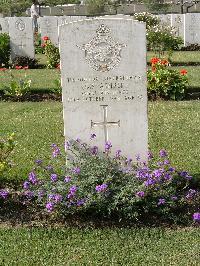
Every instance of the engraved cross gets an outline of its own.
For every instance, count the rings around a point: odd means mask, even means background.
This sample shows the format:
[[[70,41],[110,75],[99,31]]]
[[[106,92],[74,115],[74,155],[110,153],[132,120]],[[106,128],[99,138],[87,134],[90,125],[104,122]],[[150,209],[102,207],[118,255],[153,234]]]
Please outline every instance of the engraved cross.
[[[21,49],[22,49],[27,46],[25,45],[27,44],[22,44],[24,43],[22,41],[19,45],[18,43],[18,47]]]
[[[91,119],[91,128],[93,128],[95,126],[102,126],[104,130],[105,140],[106,143],[108,140],[108,127],[111,126],[119,126],[120,128],[120,120],[119,120],[116,122],[114,122],[108,121],[107,112],[108,105],[101,105],[102,108],[103,106],[103,121],[101,122],[93,122]]]

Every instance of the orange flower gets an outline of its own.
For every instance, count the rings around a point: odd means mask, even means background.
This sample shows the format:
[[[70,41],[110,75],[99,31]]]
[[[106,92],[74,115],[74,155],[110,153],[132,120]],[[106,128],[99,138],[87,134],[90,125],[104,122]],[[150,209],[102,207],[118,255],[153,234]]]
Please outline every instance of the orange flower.
[[[180,74],[182,75],[186,75],[187,74],[187,70],[186,69],[182,69],[181,71],[180,69]]]
[[[154,66],[152,66],[152,72],[155,72],[156,71],[156,67]]]
[[[15,66],[15,70],[16,68],[18,70],[24,68],[21,66]]]
[[[151,59],[151,64],[156,64],[161,61],[160,60],[160,59],[156,57],[152,58]]]

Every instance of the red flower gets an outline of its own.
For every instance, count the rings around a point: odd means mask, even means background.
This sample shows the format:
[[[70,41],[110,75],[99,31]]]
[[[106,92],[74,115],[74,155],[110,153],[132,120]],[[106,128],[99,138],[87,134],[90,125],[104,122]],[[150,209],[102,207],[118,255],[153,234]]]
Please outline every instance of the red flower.
[[[24,66],[23,69],[26,70],[30,67],[28,66]]]
[[[180,69],[180,74],[182,75],[186,75],[187,74],[187,70],[186,69],[182,69],[181,71]]]
[[[161,64],[164,65],[168,65],[169,63],[166,59],[162,59],[164,60],[161,60]]]
[[[151,59],[151,64],[156,64],[161,61],[160,60],[160,59],[156,57],[152,58]]]
[[[41,47],[43,48],[47,45],[44,43],[40,45],[42,46]]]
[[[24,68],[21,66],[15,66],[15,70],[16,68],[18,70]]]
[[[56,68],[60,70],[60,64],[59,64],[55,66],[57,67]]]
[[[0,68],[0,71],[5,71],[7,69],[5,68]]]
[[[45,41],[49,40],[49,37],[48,36],[44,36],[43,39]]]

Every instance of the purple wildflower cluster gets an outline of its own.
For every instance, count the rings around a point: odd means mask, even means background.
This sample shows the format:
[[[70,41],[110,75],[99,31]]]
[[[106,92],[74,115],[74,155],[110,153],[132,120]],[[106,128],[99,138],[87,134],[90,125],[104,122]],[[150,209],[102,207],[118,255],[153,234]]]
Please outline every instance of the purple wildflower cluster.
[[[105,192],[107,190],[108,186],[108,185],[104,183],[101,185],[97,185],[95,189],[98,193],[103,192]]]
[[[60,154],[61,156],[61,152],[59,148],[56,144],[52,144],[52,150],[53,148],[52,154],[53,158],[55,158],[59,156]]]
[[[195,222],[199,222],[200,224],[200,212],[197,212],[193,214],[193,219]]]
[[[4,199],[4,200],[8,198],[9,194],[10,193],[6,190],[1,189],[0,192],[0,198]]]

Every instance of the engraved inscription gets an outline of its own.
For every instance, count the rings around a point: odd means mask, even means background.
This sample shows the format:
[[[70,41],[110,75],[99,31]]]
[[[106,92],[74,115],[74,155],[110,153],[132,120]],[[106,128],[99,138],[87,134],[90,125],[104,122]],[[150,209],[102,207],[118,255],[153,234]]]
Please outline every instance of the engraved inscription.
[[[107,72],[113,69],[120,63],[121,59],[121,52],[122,48],[127,46],[125,44],[121,44],[114,40],[110,35],[111,30],[106,25],[102,24],[96,31],[97,35],[88,43],[81,46],[77,45],[78,48],[82,49],[85,53],[85,58],[91,68],[97,71],[103,72]]]
[[[120,127],[120,120],[119,120],[116,122],[110,122],[108,121],[108,117],[107,113],[108,105],[101,105],[102,108],[103,106],[103,121],[101,122],[93,122],[91,119],[91,128],[95,127],[96,126],[102,126],[104,130],[105,142],[105,144],[108,140],[108,127],[111,126],[116,126]]]
[[[18,19],[15,24],[15,27],[17,30],[24,31],[24,30],[26,27],[26,25],[24,21],[20,19]]]

